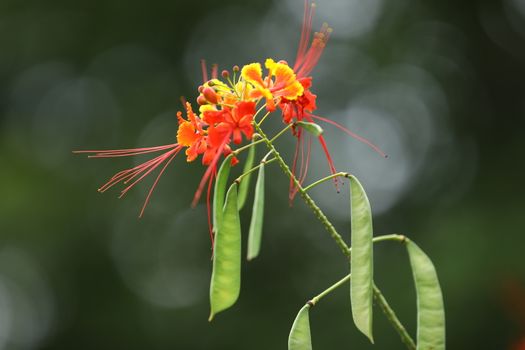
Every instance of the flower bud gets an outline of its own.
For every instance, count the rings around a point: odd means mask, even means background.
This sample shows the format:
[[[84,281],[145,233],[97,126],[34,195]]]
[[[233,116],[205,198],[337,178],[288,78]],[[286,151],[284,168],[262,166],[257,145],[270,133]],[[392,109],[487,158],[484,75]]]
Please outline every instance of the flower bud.
[[[223,70],[221,73],[221,76],[226,79],[229,77],[229,72],[227,70]]]
[[[204,96],[203,95],[199,95],[197,99],[197,103],[200,105],[204,105],[208,104],[208,102]]]
[[[202,95],[204,96],[207,101],[213,104],[217,104],[218,102],[217,94],[216,94],[215,90],[209,87],[207,87],[203,89]]]
[[[234,70],[232,71],[236,73],[239,72],[240,69],[238,65],[234,65],[232,70]]]

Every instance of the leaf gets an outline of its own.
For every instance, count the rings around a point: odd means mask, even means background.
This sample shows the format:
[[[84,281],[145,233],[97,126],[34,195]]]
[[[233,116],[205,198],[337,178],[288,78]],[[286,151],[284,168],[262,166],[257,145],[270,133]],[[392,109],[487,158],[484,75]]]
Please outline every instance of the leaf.
[[[406,244],[415,283],[417,296],[418,323],[417,330],[417,350],[424,350],[430,349],[434,350],[445,350],[445,318],[442,294],[436,271],[432,262],[426,254],[413,242],[407,239]]]
[[[240,210],[244,207],[248,194],[249,187],[250,183],[251,173],[250,173],[243,177],[239,187],[238,200],[238,209]],[[242,173],[245,173],[252,169],[254,163],[255,155],[255,146],[249,147],[249,149],[244,168]]]
[[[311,305],[307,304],[301,308],[295,319],[290,332],[288,340],[288,350],[312,350],[311,337],[309,319],[309,309]]]
[[[224,202],[225,195],[228,178],[230,172],[231,164],[231,157],[226,157],[220,167],[218,172],[214,188],[213,201],[213,229],[216,234],[220,225],[222,218]]]
[[[210,298],[211,310],[209,321],[211,321],[216,314],[228,308],[234,304],[238,298],[240,290],[241,266],[241,230],[239,214],[237,207],[238,200],[237,193],[237,184],[233,183],[227,194],[222,218],[222,222],[215,236],[215,243],[213,261],[213,268],[210,287]]]
[[[373,342],[372,328],[373,316],[373,241],[372,216],[369,201],[363,188],[359,182],[354,176],[350,176],[351,208],[351,244],[352,248],[351,259],[351,272],[352,278],[350,282],[350,291],[353,319],[357,328]]]
[[[263,223],[264,211],[264,196],[265,168],[264,163],[261,163],[258,174],[256,185],[251,219],[248,238],[248,246],[247,259],[251,260],[257,257],[259,253],[261,244]]]
[[[318,124],[310,122],[298,121],[296,124],[315,136],[319,136],[323,134],[324,131],[323,130]]]

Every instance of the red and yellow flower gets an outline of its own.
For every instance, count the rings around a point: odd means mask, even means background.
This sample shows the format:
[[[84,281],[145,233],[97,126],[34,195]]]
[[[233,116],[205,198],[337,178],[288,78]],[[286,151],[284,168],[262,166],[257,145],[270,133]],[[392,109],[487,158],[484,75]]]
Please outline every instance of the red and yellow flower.
[[[207,167],[194,196],[193,204],[197,203],[207,182],[207,195],[208,209],[212,184],[216,174],[219,160],[233,152],[232,148],[242,143],[243,137],[250,142],[255,131],[253,124],[256,117],[258,105],[272,113],[279,107],[282,112],[282,119],[285,124],[292,124],[292,132],[298,140],[292,168],[295,176],[298,165],[299,169],[298,179],[301,184],[305,179],[310,158],[311,136],[304,143],[303,130],[295,128],[295,122],[304,120],[311,122],[318,120],[329,123],[375,147],[370,143],[329,119],[311,114],[316,110],[316,95],[311,92],[312,82],[311,73],[319,60],[333,30],[325,24],[311,37],[311,30],[314,6],[305,1],[305,10],[300,42],[294,65],[290,67],[285,60],[276,61],[271,58],[266,59],[264,66],[267,72],[263,75],[262,65],[256,62],[245,65],[240,69],[235,65],[232,77],[228,71],[223,71],[220,80],[217,65],[212,66],[211,79],[208,79],[206,64],[202,61],[203,84],[199,87],[197,101],[199,108],[198,113],[194,112],[190,103],[184,102],[186,118],[181,111],[177,113],[178,127],[176,135],[177,143],[157,147],[115,150],[104,150],[82,151],[78,153],[91,153],[90,157],[99,158],[131,156],[159,152],[163,152],[154,158],[132,168],[121,171],[111,178],[99,190],[103,192],[120,182],[127,185],[122,192],[121,197],[137,183],[156,169],[162,167],[151,188],[140,213],[142,215],[153,191],[166,168],[181,150],[185,148],[186,160],[192,162],[202,155],[202,164]],[[322,134],[318,139],[326,155],[331,173],[336,171]],[[290,183],[290,200],[295,194],[294,181]],[[234,166],[239,160],[233,156],[230,160]]]

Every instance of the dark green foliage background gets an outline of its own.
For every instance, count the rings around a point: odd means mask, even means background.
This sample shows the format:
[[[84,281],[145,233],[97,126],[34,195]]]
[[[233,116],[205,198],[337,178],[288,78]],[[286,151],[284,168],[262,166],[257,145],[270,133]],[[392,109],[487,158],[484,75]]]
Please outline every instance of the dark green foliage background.
[[[279,55],[265,50],[256,38],[233,51],[231,44],[239,33],[223,30],[224,23],[242,22],[241,13],[256,25],[281,3],[264,1],[163,1],[133,2],[118,0],[72,1],[2,0],[0,6],[0,312],[5,316],[0,323],[0,349],[285,349],[292,320],[305,301],[347,273],[347,263],[323,229],[299,199],[291,209],[287,201],[287,181],[276,166],[267,167],[265,228],[261,256],[244,267],[240,302],[209,324],[208,282],[211,271],[210,251],[204,206],[188,209],[203,168],[197,163],[188,165],[180,156],[164,176],[143,219],[136,218],[147,187],[132,191],[125,200],[114,200],[115,191],[100,197],[95,190],[111,173],[132,164],[131,160],[91,161],[69,154],[72,149],[122,148],[172,143],[175,135],[175,114],[181,94],[193,100],[200,73],[198,59],[192,67],[185,60],[195,46],[193,32],[216,34],[216,44],[206,57],[212,61],[226,57],[226,66]],[[436,264],[444,295],[447,315],[447,344],[450,349],[508,349],[525,334],[524,315],[516,310],[525,299],[525,283],[523,205],[525,105],[525,37],[516,29],[525,27],[524,17],[503,11],[511,1],[402,1],[385,4],[374,30],[356,39],[333,39],[340,46],[357,47],[377,64],[348,91],[329,81],[319,81],[319,107],[323,114],[346,106],[345,99],[366,88],[367,75],[395,63],[410,62],[424,67],[440,85],[447,103],[447,133],[476,151],[469,153],[431,148],[401,200],[374,219],[376,233],[405,233],[422,247]],[[403,349],[401,342],[377,308],[375,320],[375,346],[370,345],[352,324],[347,291],[341,289],[311,310],[312,339],[315,349]],[[376,280],[415,338],[415,296],[405,251],[392,242],[376,246]],[[450,35],[446,40],[413,40],[419,22],[442,23],[457,29],[463,36]],[[347,61],[328,67],[342,75],[361,70],[356,61]],[[281,31],[299,34],[299,22],[281,23]],[[348,232],[349,222],[337,217],[333,222],[341,232]],[[328,186],[341,207],[348,204],[346,190],[339,196]],[[241,219],[246,233],[251,205],[249,201]],[[381,161],[377,155],[355,142],[373,162]],[[289,160],[292,141],[280,144]],[[358,169],[341,169],[356,172],[367,190],[367,179]],[[319,6],[330,8],[330,1],[320,1]],[[221,9],[221,18],[207,17]],[[374,139],[389,153],[389,145]],[[295,41],[278,45],[296,47]],[[366,137],[370,131],[355,129]],[[387,162],[396,163],[395,153]],[[149,123],[160,115],[157,125]],[[450,165],[436,169],[436,163]]]

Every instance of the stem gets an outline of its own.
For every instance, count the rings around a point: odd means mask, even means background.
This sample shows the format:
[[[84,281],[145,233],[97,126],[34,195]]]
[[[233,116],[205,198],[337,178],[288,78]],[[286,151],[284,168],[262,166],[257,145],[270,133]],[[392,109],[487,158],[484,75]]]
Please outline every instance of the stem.
[[[349,259],[351,254],[351,248],[347,245],[323,212],[315,203],[292,173],[290,169],[272,143],[265,134],[257,123],[253,124],[267,146],[274,154],[275,158],[283,171],[294,183],[303,199],[326,229],[345,256]],[[376,299],[387,318],[390,321],[402,340],[409,350],[415,350],[414,342],[399,320],[379,289],[374,285],[373,291]],[[380,236],[373,239],[374,242],[390,240],[404,242],[406,238],[402,235],[390,235]],[[323,292],[321,297],[327,294]]]
[[[258,123],[254,122],[255,125],[259,126],[263,125],[262,124],[268,116],[269,116],[270,112],[267,112],[261,119]],[[255,115],[257,115],[262,109],[265,105],[263,103],[263,106],[257,111]]]
[[[290,169],[272,143],[267,137],[258,124],[254,123],[254,125],[260,135],[267,146],[274,154],[275,158],[284,172],[293,181],[301,196],[332,237],[345,256],[350,257],[350,252],[349,248],[344,241],[341,236],[322,211],[315,203],[311,197],[306,193],[299,182],[292,173]]]
[[[236,149],[233,151],[231,152],[235,155],[236,155],[241,152],[245,150],[258,144],[264,142],[264,140],[262,139],[260,139],[256,141],[252,141],[251,143]]]
[[[416,350],[416,345],[413,339],[409,335],[407,331],[398,318],[376,285],[374,283],[373,288],[374,292],[374,296],[379,305],[389,321],[398,333],[403,343],[411,350]]]
[[[270,143],[272,143],[283,134],[292,127],[293,124],[289,124],[277,134],[270,140],[269,139]]]
[[[348,173],[344,172],[337,172],[339,173],[332,174],[319,180],[318,180],[302,189],[306,192],[312,188],[331,179],[338,177],[343,177],[348,178],[350,175]]]
[[[309,301],[308,302],[311,306],[315,306],[317,302],[325,296],[333,291],[342,285],[346,282],[350,280],[351,275],[349,274],[343,278],[316,296]]]
[[[263,165],[271,163],[277,159],[275,158],[271,158],[273,159],[267,160],[267,161],[263,159],[258,165],[252,168],[239,176],[235,181],[235,182],[240,183],[241,181],[244,177],[260,168]]]

